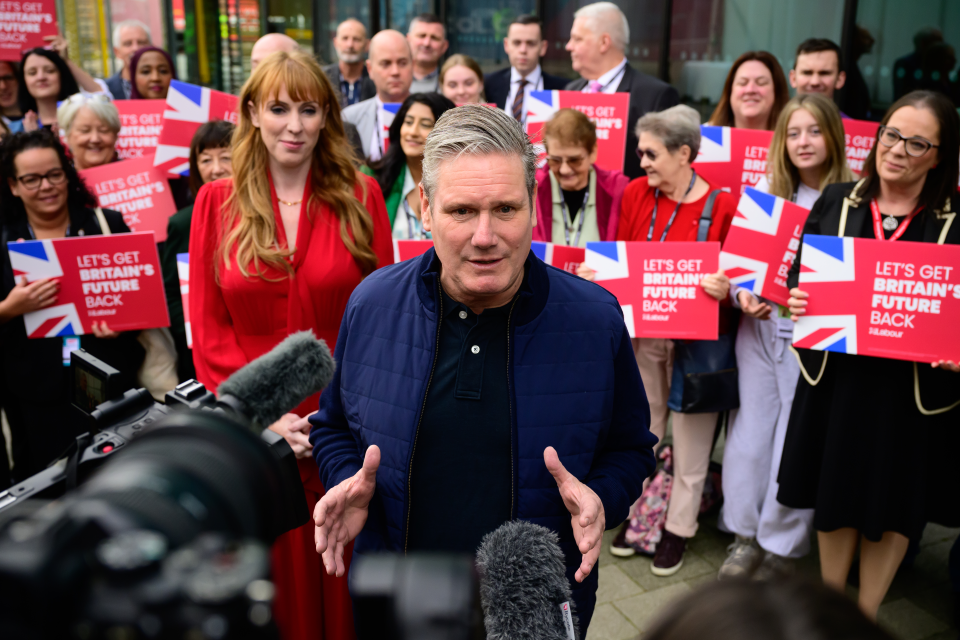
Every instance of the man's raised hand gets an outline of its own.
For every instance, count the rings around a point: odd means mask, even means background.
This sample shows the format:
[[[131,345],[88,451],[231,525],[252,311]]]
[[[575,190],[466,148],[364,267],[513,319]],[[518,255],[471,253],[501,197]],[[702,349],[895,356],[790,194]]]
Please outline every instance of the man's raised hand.
[[[380,451],[376,445],[371,445],[366,451],[362,468],[353,476],[327,491],[317,504],[314,513],[316,550],[321,555],[325,569],[329,575],[343,576],[345,572],[343,560],[344,549],[361,531],[368,516],[368,506],[373,497],[376,485],[376,472],[380,463]]]
[[[603,504],[595,492],[565,469],[553,447],[547,447],[544,452],[545,465],[558,484],[560,493],[566,507],[571,514],[572,529],[580,551],[583,555],[582,563],[575,576],[577,582],[582,582],[588,576],[598,560],[601,548],[602,538],[605,527],[605,516]]]

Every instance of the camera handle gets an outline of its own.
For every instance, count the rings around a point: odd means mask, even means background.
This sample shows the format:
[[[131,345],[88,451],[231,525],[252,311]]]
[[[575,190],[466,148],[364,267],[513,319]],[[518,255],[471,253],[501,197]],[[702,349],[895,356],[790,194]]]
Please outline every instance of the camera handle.
[[[65,481],[66,491],[73,491],[77,486],[78,467],[81,457],[91,443],[92,437],[88,431],[76,437],[75,441],[68,450],[68,456],[65,471]]]

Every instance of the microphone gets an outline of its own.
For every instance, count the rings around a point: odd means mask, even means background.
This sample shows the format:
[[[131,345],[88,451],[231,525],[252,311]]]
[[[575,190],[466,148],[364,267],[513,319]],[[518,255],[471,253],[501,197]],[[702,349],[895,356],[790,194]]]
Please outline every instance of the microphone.
[[[484,537],[477,554],[477,567],[480,577],[480,594],[487,640],[575,640],[580,636],[573,618],[573,604],[570,586],[565,574],[564,556],[559,547],[559,539],[556,533],[542,526],[525,521],[509,521]]]
[[[255,359],[234,373],[221,384],[217,390],[218,404],[224,405],[248,417],[263,427],[267,427],[295,408],[311,395],[320,391],[332,380],[336,365],[325,342],[316,338],[311,331],[300,331],[287,337],[269,352]]]

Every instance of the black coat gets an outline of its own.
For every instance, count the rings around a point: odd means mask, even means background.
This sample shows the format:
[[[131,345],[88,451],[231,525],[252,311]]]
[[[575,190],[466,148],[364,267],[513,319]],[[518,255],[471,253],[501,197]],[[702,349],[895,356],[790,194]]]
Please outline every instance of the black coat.
[[[635,151],[638,145],[638,138],[635,132],[635,126],[640,117],[649,112],[657,112],[679,104],[679,95],[676,89],[665,82],[636,70],[628,63],[616,92],[630,94],[624,173],[632,179],[646,175],[640,166],[640,161]],[[581,91],[589,81],[582,78],[567,84],[566,90]]]
[[[324,72],[327,76],[337,93],[341,109],[346,107],[346,97],[341,94],[340,89],[339,63],[333,63],[322,68]],[[376,87],[365,67],[362,71],[360,94],[360,101],[366,100],[377,95]]]
[[[489,74],[485,77],[484,88],[485,97],[487,102],[495,103],[499,109],[506,109],[506,101],[509,96],[511,88],[510,83],[512,66]],[[569,82],[569,79],[544,73],[541,68],[543,84],[542,90],[548,91],[553,90],[563,90]]]
[[[0,325],[0,342],[3,352],[2,384],[5,389],[4,404],[11,430],[15,481],[19,482],[41,470],[60,455],[87,427],[71,404],[69,397],[71,387],[69,375],[70,368],[62,365],[63,342],[61,338],[27,339],[22,316]],[[125,386],[133,388],[145,352],[136,339],[139,332],[125,332],[115,339],[98,339],[92,336],[81,336],[80,347],[121,371]],[[99,223],[92,209],[71,210],[69,237],[101,234]],[[0,299],[5,298],[14,286],[14,278],[7,251],[4,244],[0,249]],[[30,236],[26,220],[22,215],[5,221],[4,234],[9,243]],[[114,211],[103,210],[111,233],[130,232],[120,214]]]

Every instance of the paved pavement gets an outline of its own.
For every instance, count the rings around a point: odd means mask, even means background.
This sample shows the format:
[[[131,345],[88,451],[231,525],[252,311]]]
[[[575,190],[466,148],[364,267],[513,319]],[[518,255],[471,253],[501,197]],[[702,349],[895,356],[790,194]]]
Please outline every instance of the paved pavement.
[[[726,556],[726,548],[733,537],[718,530],[715,517],[703,517],[696,537],[689,541],[683,567],[674,577],[658,578],[650,572],[650,559],[639,555],[625,559],[613,557],[608,550],[615,531],[606,532],[600,563],[597,608],[588,633],[588,640],[637,640],[665,605],[695,589],[698,585],[715,580],[719,568]],[[948,555],[960,529],[950,529],[931,524],[927,527],[921,546],[921,551],[912,568],[900,570],[879,612],[879,622],[899,640],[958,640],[958,631],[953,622],[953,598],[947,572]],[[799,572],[811,576],[819,576],[819,566],[815,545],[810,554],[799,563]],[[855,598],[856,591],[850,588],[850,595]]]

